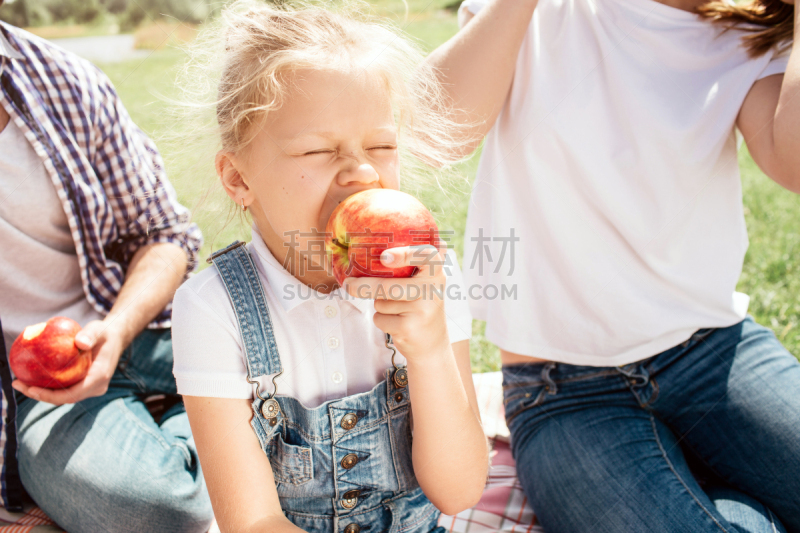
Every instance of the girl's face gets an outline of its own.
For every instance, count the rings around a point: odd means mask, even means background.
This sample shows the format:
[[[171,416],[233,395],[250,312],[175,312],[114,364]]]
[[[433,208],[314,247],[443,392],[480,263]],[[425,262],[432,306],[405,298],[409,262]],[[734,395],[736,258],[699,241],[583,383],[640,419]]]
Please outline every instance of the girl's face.
[[[326,224],[334,208],[345,198],[359,191],[372,188],[398,188],[398,166],[397,133],[388,91],[376,76],[346,72],[305,70],[294,73],[289,81],[291,88],[280,109],[269,113],[250,144],[239,153],[220,153],[217,158],[217,168],[227,192],[238,206],[243,199],[271,253],[296,277],[323,292],[329,292],[334,286],[323,244]]]

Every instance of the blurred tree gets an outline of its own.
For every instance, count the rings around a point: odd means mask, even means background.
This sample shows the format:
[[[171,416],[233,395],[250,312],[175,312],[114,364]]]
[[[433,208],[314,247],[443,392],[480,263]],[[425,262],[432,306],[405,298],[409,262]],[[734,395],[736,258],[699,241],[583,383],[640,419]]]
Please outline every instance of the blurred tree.
[[[103,4],[109,13],[117,15],[125,12],[128,6],[129,2],[128,0],[104,0]]]
[[[182,22],[198,24],[204,21],[213,13],[214,9],[211,5],[212,0],[38,0],[6,0],[0,7],[0,19],[18,26],[38,26],[64,22],[89,23],[107,14],[118,16],[122,30],[131,30],[146,20],[153,20],[164,17],[170,17]]]

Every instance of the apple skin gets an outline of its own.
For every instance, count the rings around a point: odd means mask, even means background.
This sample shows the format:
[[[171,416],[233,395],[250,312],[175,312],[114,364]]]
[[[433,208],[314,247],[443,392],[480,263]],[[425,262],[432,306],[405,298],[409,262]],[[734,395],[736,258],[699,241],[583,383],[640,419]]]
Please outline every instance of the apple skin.
[[[82,380],[86,375],[92,362],[91,350],[81,351],[75,345],[75,337],[82,328],[76,321],[65,317],[54,317],[43,323],[29,326],[16,338],[9,352],[9,363],[15,377],[27,385],[52,389],[68,387]]]
[[[369,189],[353,194],[341,202],[332,213],[326,226],[326,250],[331,260],[333,273],[340,286],[346,277],[375,277],[398,278],[410,277],[415,273],[417,266],[390,268],[383,265],[380,260],[381,253],[388,248],[431,244],[436,247],[439,241],[438,229],[432,214],[419,200],[408,194],[392,189]]]

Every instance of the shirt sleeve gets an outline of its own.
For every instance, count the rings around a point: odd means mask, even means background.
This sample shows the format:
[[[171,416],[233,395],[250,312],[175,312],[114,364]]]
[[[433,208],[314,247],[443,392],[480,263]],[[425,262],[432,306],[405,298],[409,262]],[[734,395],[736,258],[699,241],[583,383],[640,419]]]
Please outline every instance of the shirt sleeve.
[[[466,22],[467,16],[469,14],[475,15],[488,4],[490,0],[464,0],[461,4],[458,10],[457,16],[459,28],[463,28]]]
[[[252,399],[252,386],[246,381],[247,373],[240,336],[235,321],[235,315],[218,274],[210,268],[181,286],[175,296],[172,329],[174,366],[173,370],[179,394],[194,396],[245,399]]]
[[[118,230],[118,238],[109,245],[108,257],[124,265],[128,265],[135,252],[146,245],[156,243],[172,243],[178,245],[186,252],[188,260],[188,273],[195,269],[202,238],[199,228],[191,222],[189,210],[179,203],[174,188],[167,179],[163,161],[153,142],[133,121],[124,107],[109,79],[103,73],[96,73],[98,84],[94,90],[97,103],[94,112],[94,151],[91,155],[92,165],[101,181],[112,212],[105,216],[113,216]]]
[[[448,331],[451,343],[470,339],[472,331],[472,318],[466,298],[467,292],[462,272],[459,266],[454,249],[447,250],[444,268],[447,279],[444,302],[447,319]]]
[[[772,58],[757,79],[762,79],[772,75],[785,73],[788,66],[789,56],[788,52]]]

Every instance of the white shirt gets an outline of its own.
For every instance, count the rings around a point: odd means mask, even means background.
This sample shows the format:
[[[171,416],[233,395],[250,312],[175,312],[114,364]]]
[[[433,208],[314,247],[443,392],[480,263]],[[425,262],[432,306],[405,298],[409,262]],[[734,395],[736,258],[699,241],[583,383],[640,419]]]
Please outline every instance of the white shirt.
[[[473,299],[474,317],[487,320],[486,338],[508,351],[577,365],[612,366],[641,360],[681,343],[699,328],[731,326],[746,317],[749,298],[735,291],[748,243],[743,213],[734,124],[746,95],[756,80],[786,70],[787,57],[773,58],[772,53],[752,60],[741,43],[741,31],[722,33],[719,27],[690,13],[650,0],[539,0],[519,53],[513,83],[502,112],[486,139],[471,201],[465,239],[464,272],[467,283],[516,290],[515,297]],[[515,239],[513,270],[509,249],[499,265],[503,241],[482,239],[509,239],[513,230]],[[489,0],[467,0],[461,7],[476,14]]]
[[[294,397],[308,407],[314,407],[326,401],[368,391],[385,378],[385,370],[391,367],[391,351],[384,346],[384,333],[373,324],[374,305],[372,300],[344,297],[340,289],[328,294],[313,291],[286,271],[269,251],[255,227],[247,247],[252,256],[264,288],[284,372],[276,381],[279,395]],[[184,395],[252,399],[256,388],[246,381],[247,372],[241,338],[232,304],[216,268],[207,268],[184,283],[177,292],[174,301],[172,330],[174,357],[174,372],[179,393]],[[471,337],[471,317],[467,303],[463,296],[461,274],[453,252],[449,251],[445,270],[448,278],[445,304],[451,343]],[[272,392],[271,376],[259,378],[262,395]],[[406,360],[399,354],[395,361],[401,365]]]
[[[0,263],[0,316],[7,350],[25,327],[45,321],[54,316],[67,316],[84,326],[88,321],[103,318],[89,303],[82,288],[81,273],[75,246],[64,209],[44,164],[12,119],[0,133],[0,248],[2,252]]]

